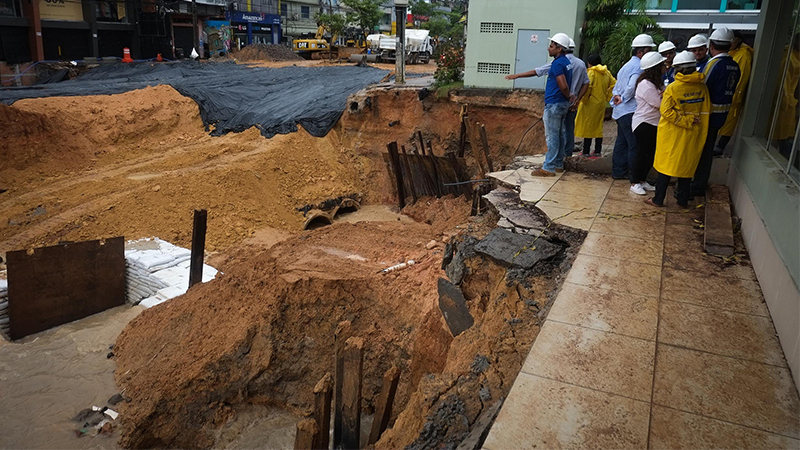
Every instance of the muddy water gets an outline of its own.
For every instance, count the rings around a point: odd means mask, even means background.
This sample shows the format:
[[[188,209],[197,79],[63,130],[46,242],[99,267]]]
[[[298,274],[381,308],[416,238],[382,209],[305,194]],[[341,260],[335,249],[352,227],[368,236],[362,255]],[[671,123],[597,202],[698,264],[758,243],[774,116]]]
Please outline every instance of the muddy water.
[[[334,218],[334,223],[339,222],[355,223],[360,222],[392,222],[399,221],[405,223],[412,223],[415,221],[409,217],[394,211],[389,206],[383,205],[366,205],[356,211],[347,213],[339,214]]]
[[[144,308],[121,306],[63,326],[27,337],[13,343],[0,339],[0,448],[73,449],[118,449],[116,442],[119,434],[77,437],[73,431],[80,425],[70,420],[80,410],[93,406],[105,406],[108,399],[117,392],[113,376],[115,365],[113,359],[106,359],[109,348],[126,324]]]

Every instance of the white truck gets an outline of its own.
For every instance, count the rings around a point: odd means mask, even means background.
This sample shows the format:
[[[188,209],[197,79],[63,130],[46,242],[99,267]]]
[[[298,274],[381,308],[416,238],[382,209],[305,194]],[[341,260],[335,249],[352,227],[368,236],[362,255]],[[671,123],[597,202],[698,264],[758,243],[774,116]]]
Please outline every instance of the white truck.
[[[433,50],[429,30],[411,29],[405,30],[405,43],[406,63],[411,64],[427,64],[430,60]],[[373,54],[377,54],[377,58],[379,62],[393,62],[396,58],[395,54],[396,50],[396,36],[390,36],[379,34],[372,34],[367,37],[370,50]]]

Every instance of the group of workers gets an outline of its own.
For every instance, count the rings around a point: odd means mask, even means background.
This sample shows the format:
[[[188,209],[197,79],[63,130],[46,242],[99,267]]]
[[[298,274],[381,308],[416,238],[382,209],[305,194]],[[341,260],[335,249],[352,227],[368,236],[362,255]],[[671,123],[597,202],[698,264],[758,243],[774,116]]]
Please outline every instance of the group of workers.
[[[547,75],[543,119],[548,150],[542,167],[533,171],[534,176],[553,176],[564,169],[564,157],[573,153],[575,135],[584,138],[582,151],[584,156],[600,156],[606,107],[611,103],[613,119],[617,122],[617,135],[612,157],[612,178],[630,180],[630,191],[638,195],[655,194],[645,202],[654,206],[664,206],[667,189],[671,177],[677,178],[675,196],[680,207],[687,207],[691,198],[705,195],[714,155],[723,155],[740,115],[752,63],[753,49],[743,42],[741,34],[726,28],[718,28],[708,38],[697,34],[690,39],[686,50],[678,53],[675,45],[668,40],[657,46],[650,35],[640,34],[633,39],[631,57],[614,77],[596,54],[590,55],[585,62],[573,55],[575,44],[565,33],[558,33],[549,38],[548,54],[555,59],[552,63],[524,73],[508,75],[507,79]],[[651,168],[655,168],[657,176],[654,186],[646,180]],[[594,152],[590,154],[592,139],[595,143]]]

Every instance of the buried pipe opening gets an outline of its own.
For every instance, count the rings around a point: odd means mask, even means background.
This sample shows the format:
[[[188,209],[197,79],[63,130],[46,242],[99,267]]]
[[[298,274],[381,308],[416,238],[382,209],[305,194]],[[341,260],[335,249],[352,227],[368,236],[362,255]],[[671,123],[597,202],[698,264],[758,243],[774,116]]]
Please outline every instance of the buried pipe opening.
[[[344,215],[355,212],[360,210],[360,203],[352,199],[346,198],[341,203],[339,207],[338,207],[333,215],[334,217],[338,217]]]
[[[331,224],[332,220],[330,216],[326,213],[322,211],[317,210],[313,210],[308,212],[307,218],[303,226],[303,230],[312,230],[320,228]]]

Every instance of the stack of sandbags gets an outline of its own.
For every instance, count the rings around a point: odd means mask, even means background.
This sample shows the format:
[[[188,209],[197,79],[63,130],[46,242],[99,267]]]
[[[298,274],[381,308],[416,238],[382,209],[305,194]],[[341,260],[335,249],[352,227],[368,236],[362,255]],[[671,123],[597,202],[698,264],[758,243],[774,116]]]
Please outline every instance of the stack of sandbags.
[[[6,336],[8,336],[10,327],[9,311],[8,294],[8,284],[6,279],[0,279],[0,331]]]
[[[126,285],[128,302],[134,305],[140,304],[146,307],[150,307],[185,293],[188,288],[189,271],[191,254],[190,250],[179,247],[158,238],[147,238],[139,240],[127,242],[125,251],[126,267]],[[215,278],[217,271],[212,267],[204,264],[202,281],[205,282]]]

